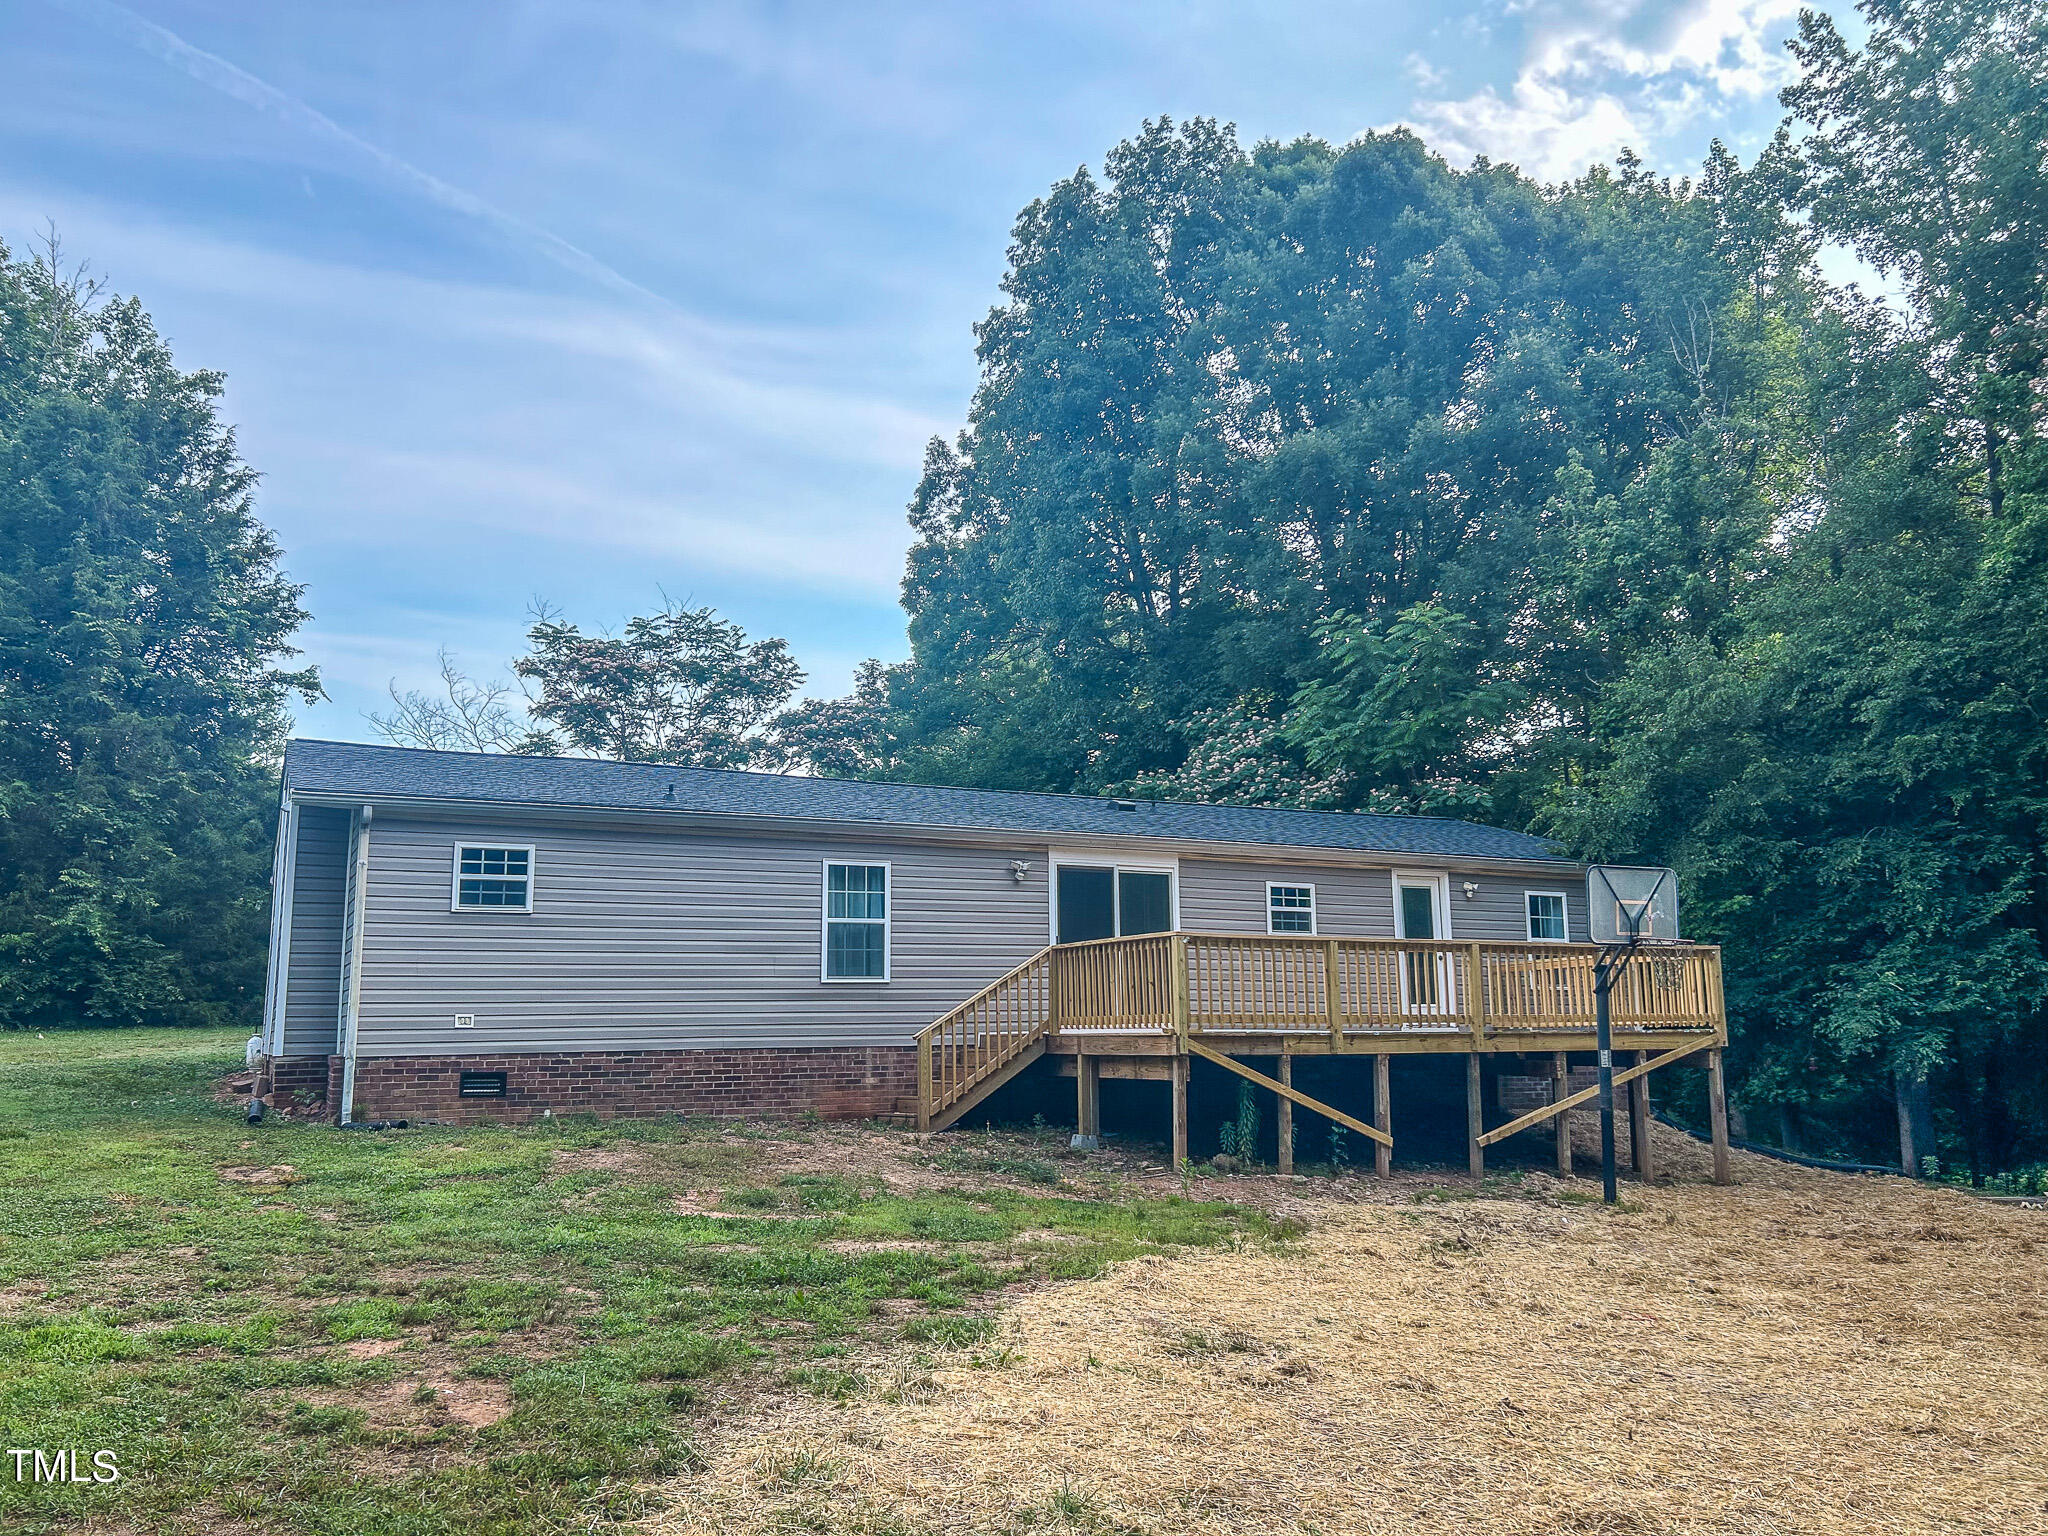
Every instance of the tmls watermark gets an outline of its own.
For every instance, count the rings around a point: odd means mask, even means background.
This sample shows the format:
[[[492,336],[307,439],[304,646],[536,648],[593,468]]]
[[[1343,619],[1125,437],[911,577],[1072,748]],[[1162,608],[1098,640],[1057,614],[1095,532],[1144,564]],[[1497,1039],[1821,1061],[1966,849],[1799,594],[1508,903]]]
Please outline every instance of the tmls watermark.
[[[39,1449],[9,1448],[6,1454],[13,1459],[13,1476],[15,1482],[87,1484],[106,1484],[118,1481],[121,1476],[115,1451],[107,1450],[95,1451],[88,1467],[82,1467],[77,1449],[61,1449],[47,1453]]]

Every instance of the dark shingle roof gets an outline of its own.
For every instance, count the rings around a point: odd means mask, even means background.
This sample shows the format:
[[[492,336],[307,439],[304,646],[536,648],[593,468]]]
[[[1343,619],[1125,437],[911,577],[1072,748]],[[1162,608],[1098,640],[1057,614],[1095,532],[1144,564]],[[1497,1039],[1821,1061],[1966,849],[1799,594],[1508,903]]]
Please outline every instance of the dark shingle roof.
[[[1082,796],[869,782],[597,760],[434,751],[297,738],[288,745],[284,777],[293,792],[352,797],[721,815],[918,828],[951,828],[1047,835],[1094,835],[1327,849],[1458,859],[1559,861],[1556,847],[1527,834],[1450,819],[1155,802],[1132,802]]]

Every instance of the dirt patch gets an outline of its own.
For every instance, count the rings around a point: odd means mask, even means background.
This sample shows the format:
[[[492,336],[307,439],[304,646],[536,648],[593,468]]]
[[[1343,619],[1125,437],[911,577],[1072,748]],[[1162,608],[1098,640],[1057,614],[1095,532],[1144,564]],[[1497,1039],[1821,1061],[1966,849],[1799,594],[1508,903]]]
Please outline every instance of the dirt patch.
[[[388,1382],[351,1389],[326,1389],[296,1394],[300,1400],[315,1406],[348,1408],[363,1412],[370,1427],[387,1430],[410,1430],[423,1436],[452,1422],[475,1430],[497,1422],[513,1411],[509,1388],[501,1382],[462,1378],[447,1357],[436,1350],[436,1358],[420,1360]],[[345,1348],[355,1359],[391,1354],[412,1341],[361,1341],[382,1346],[374,1349]]]
[[[40,1304],[49,1289],[45,1282],[29,1280],[14,1283],[0,1288],[0,1315],[14,1314],[27,1311]]]
[[[1374,1199],[1341,1186],[1290,1197],[1315,1207],[1311,1232],[1292,1248],[1138,1259],[1096,1279],[1028,1294],[1001,1314],[998,1338],[922,1369],[908,1348],[860,1363],[869,1383],[914,1382],[917,1391],[873,1389],[850,1404],[772,1398],[711,1444],[708,1471],[679,1485],[667,1533],[864,1530],[890,1517],[932,1530],[1084,1529],[1340,1536],[1655,1532],[1662,1536],[1794,1536],[2048,1529],[2048,1266],[2040,1217],[1893,1180],[1842,1178],[1739,1156],[1737,1187],[1629,1185],[1622,1212],[1585,1205],[1588,1181],[1523,1180],[1523,1197],[1430,1202],[1422,1181],[1394,1181]],[[819,1470],[797,1487],[786,1466],[806,1450]],[[1685,1177],[1684,1147],[1659,1141],[1666,1167]]]
[[[343,1345],[343,1352],[352,1359],[365,1359],[382,1357],[405,1348],[408,1341],[401,1339],[360,1339]]]
[[[264,1167],[225,1167],[217,1170],[218,1177],[225,1182],[253,1186],[284,1186],[299,1182],[302,1178],[293,1165],[278,1164]]]
[[[245,1105],[254,1090],[257,1075],[253,1069],[244,1069],[216,1079],[211,1090],[211,1096],[216,1103],[225,1104]]]
[[[724,1220],[788,1220],[803,1219],[805,1213],[778,1209],[725,1209],[719,1203],[723,1198],[722,1190],[688,1191],[673,1197],[670,1203],[676,1214]]]
[[[435,1391],[437,1401],[427,1409],[427,1418],[443,1417],[471,1428],[482,1428],[502,1420],[513,1410],[509,1389],[501,1383],[439,1377],[425,1377],[412,1384],[406,1395],[409,1404],[422,1385]],[[406,1385],[402,1382],[396,1390],[404,1390]]]
[[[865,1125],[832,1124],[818,1128],[801,1140],[773,1144],[768,1155],[779,1173],[831,1177],[873,1183],[898,1196],[935,1192],[958,1193],[980,1187],[997,1187],[1046,1194],[1052,1186],[996,1172],[949,1170],[939,1165],[938,1153],[993,1144],[1012,1157],[1022,1155],[1043,1161],[1050,1150],[1017,1136],[986,1137],[953,1133],[934,1135],[875,1129]],[[1063,1147],[1056,1155],[1066,1158]]]
[[[837,1239],[818,1244],[822,1250],[839,1253],[898,1252],[945,1252],[964,1245],[917,1239]]]
[[[550,1173],[556,1176],[577,1175],[598,1172],[633,1175],[644,1178],[654,1177],[669,1171],[643,1146],[626,1144],[612,1146],[565,1148],[555,1150],[550,1156]]]
[[[746,1179],[749,1169],[760,1159],[763,1137],[715,1132],[691,1135],[685,1140],[644,1143],[624,1141],[591,1146],[557,1148],[550,1157],[550,1173],[556,1177],[602,1173],[633,1181],[674,1184]]]

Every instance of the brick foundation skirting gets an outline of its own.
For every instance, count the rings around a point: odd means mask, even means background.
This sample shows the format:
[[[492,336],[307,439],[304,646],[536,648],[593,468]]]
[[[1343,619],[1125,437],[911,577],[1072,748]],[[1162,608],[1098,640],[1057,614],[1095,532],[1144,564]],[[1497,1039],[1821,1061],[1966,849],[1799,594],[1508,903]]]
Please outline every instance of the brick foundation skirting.
[[[1551,1078],[1547,1075],[1503,1075],[1498,1078],[1498,1107],[1505,1114],[1513,1118],[1551,1103]],[[1566,1091],[1572,1093],[1597,1086],[1597,1067],[1576,1065],[1570,1068]]]
[[[458,1122],[530,1120],[546,1112],[628,1116],[686,1114],[724,1117],[789,1116],[810,1112],[834,1119],[881,1117],[908,1108],[916,1093],[916,1050],[906,1047],[669,1050],[359,1058],[356,1064],[355,1109],[358,1120],[413,1119]],[[505,1073],[505,1098],[462,1098],[459,1083],[465,1073]]]
[[[259,1071],[258,1092],[266,1096],[303,1094],[312,1100],[329,1096],[330,1070],[328,1056],[284,1056],[267,1058]]]

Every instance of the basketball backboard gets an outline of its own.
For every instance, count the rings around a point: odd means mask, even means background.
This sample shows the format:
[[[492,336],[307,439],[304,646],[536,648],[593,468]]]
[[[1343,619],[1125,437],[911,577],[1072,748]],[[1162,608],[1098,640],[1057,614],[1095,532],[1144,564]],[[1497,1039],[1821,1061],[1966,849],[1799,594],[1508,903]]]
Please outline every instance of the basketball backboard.
[[[1595,943],[1676,942],[1679,938],[1677,878],[1670,868],[1596,865],[1588,869],[1589,938]]]

